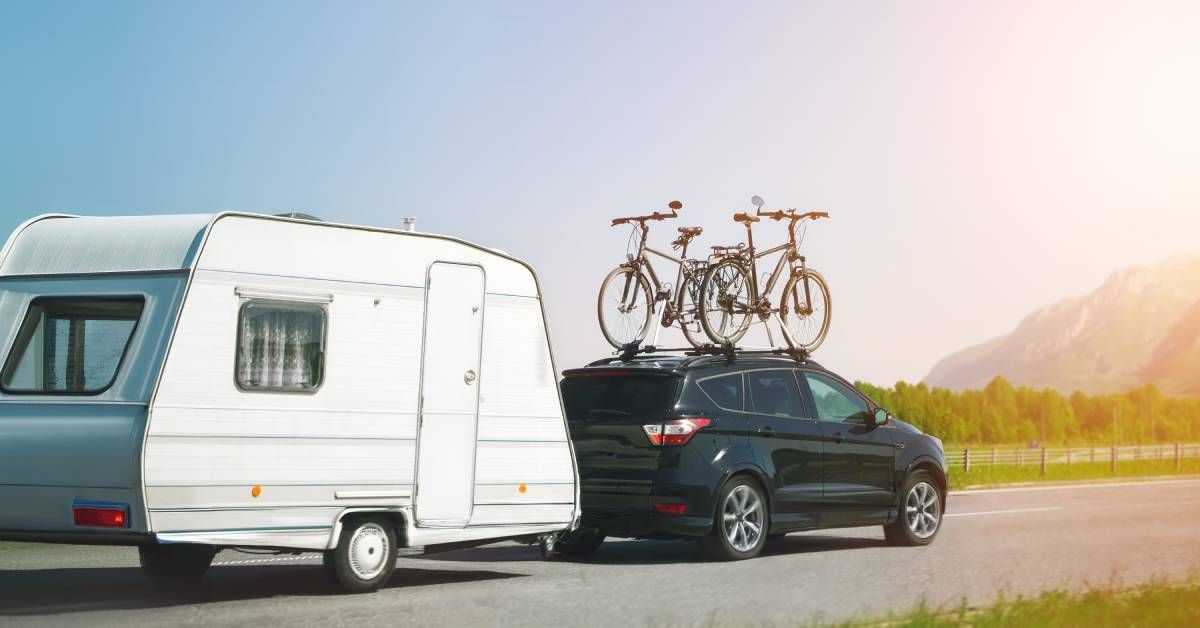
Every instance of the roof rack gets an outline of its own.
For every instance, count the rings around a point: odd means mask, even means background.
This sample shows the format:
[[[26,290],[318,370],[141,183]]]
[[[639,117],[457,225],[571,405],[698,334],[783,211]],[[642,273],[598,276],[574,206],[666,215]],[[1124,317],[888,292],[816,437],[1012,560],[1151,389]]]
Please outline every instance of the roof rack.
[[[630,361],[641,355],[664,353],[680,353],[691,358],[722,356],[729,362],[733,362],[738,356],[787,356],[798,362],[811,361],[811,355],[807,350],[788,348],[771,348],[759,349],[741,348],[728,344],[724,345],[706,344],[699,347],[662,348],[651,345],[643,346],[633,343],[622,347],[617,356],[598,360],[587,365],[598,366],[620,361]]]

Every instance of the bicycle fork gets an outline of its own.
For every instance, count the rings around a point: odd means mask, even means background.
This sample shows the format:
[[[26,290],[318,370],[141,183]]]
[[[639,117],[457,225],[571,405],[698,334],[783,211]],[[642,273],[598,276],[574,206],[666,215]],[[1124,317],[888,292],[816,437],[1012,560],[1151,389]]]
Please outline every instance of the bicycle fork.
[[[804,256],[793,253],[793,261],[799,261],[799,272],[802,278],[806,306],[804,315],[811,314],[811,298],[806,269],[806,261]],[[787,345],[793,349],[797,349],[797,344],[777,310],[770,315],[778,325]],[[793,290],[793,301],[792,306],[796,316],[801,314],[800,304],[795,298],[795,290]],[[775,346],[769,325],[764,325],[767,332],[769,345]],[[786,298],[790,295],[783,295],[784,303],[781,304],[781,309],[787,307]],[[793,267],[793,277],[798,271]]]

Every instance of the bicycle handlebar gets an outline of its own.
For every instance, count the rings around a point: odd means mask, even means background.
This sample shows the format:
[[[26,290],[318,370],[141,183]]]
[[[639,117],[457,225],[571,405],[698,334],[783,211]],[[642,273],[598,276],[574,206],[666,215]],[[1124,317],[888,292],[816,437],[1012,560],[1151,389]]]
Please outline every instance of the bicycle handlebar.
[[[785,218],[790,218],[794,223],[807,218],[815,219],[824,218],[829,218],[828,212],[819,211],[809,212],[802,214],[797,214],[795,209],[791,209],[786,211],[781,210],[772,212],[764,212],[760,208],[756,214],[762,217],[767,217],[777,221],[783,220]]]
[[[611,226],[615,226],[635,222],[644,223],[650,220],[659,221],[678,217],[678,210],[682,208],[682,204],[678,201],[673,201],[667,205],[672,211],[668,214],[656,211],[649,215],[620,218],[613,219]]]

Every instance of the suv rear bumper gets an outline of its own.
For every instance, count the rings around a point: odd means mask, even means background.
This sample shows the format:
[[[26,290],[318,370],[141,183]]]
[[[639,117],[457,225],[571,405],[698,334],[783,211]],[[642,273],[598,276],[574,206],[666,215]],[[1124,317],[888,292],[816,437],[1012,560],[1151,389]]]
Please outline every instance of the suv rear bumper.
[[[700,537],[708,534],[712,527],[712,517],[659,515],[654,513],[636,514],[615,514],[584,512],[580,526],[597,529],[606,536],[631,538],[692,537]]]
[[[712,516],[679,515],[655,513],[653,504],[661,499],[645,494],[617,493],[605,491],[585,491],[581,492],[582,511],[581,526],[600,530],[606,536],[633,538],[672,537],[698,537],[708,533],[713,523]],[[675,503],[686,501],[681,499],[667,498],[663,501]]]

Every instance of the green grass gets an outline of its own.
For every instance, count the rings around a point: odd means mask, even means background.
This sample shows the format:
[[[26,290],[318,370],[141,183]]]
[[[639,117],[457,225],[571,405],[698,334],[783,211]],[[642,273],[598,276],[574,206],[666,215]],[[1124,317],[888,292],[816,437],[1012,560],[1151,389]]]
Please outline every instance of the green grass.
[[[1054,481],[1167,475],[1200,473],[1200,458],[1184,458],[1178,471],[1174,459],[1156,460],[1119,461],[1115,475],[1111,470],[1109,462],[1082,462],[1067,464],[1049,464],[1043,476],[1038,461],[1022,465],[999,465],[973,464],[968,472],[959,467],[951,467],[949,476],[952,489],[961,489],[968,486],[1041,481]]]
[[[867,622],[855,622],[842,625],[879,625],[891,627],[934,628],[969,625],[978,628],[1003,627],[1075,627],[1098,628],[1138,626],[1200,626],[1200,583],[1192,582],[1185,585],[1171,585],[1164,583],[1153,583],[1124,591],[1113,588],[1099,588],[1076,594],[1059,590],[1046,592],[1034,597],[1003,600],[985,608],[974,610],[965,607],[948,612],[921,607],[910,613]]]

